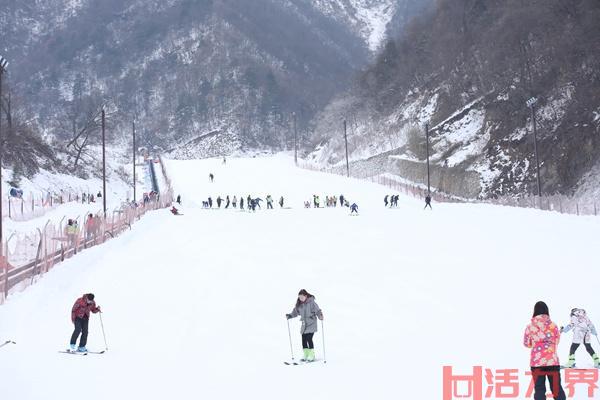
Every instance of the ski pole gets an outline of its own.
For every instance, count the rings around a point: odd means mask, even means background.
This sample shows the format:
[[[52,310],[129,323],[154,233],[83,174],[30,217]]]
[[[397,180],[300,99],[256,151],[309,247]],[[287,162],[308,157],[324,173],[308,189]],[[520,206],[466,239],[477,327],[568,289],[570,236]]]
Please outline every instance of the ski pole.
[[[102,318],[102,312],[99,313],[101,325],[105,345],[105,350],[108,351],[108,348],[106,338],[105,331]]]
[[[287,323],[289,339],[291,355],[292,362],[294,360],[293,347],[292,343],[290,327],[289,323],[289,319],[288,318]]]
[[[323,361],[324,363],[328,362],[326,360],[325,343],[324,325],[324,321],[322,320],[321,319],[322,327],[322,333],[323,351]]]

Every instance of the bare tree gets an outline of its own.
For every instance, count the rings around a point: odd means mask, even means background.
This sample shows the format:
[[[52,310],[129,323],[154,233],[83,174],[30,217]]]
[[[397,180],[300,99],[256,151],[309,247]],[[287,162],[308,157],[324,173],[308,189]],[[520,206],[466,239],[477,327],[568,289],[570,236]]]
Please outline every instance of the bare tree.
[[[61,128],[66,132],[70,132],[70,138],[65,147],[68,153],[74,157],[72,167],[71,165],[72,172],[76,170],[82,157],[86,152],[88,146],[96,141],[96,134],[99,130],[101,125],[101,113],[104,106],[104,103],[100,97],[89,97],[81,100],[73,100],[67,108],[65,117],[61,122]]]
[[[51,168],[55,166],[56,159],[52,148],[42,139],[36,126],[28,117],[23,108],[19,106],[19,102],[15,100],[10,88],[0,101],[0,115],[4,114],[6,118],[7,124],[3,132],[2,142],[3,152],[3,162],[8,165],[11,165],[13,169],[12,183],[16,185],[23,174],[31,178],[39,169],[40,161],[43,161],[46,167]]]

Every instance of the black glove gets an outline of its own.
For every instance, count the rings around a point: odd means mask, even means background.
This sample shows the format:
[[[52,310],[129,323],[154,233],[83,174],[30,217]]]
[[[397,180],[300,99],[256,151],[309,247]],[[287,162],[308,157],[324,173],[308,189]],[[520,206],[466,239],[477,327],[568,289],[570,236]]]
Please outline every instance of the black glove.
[[[292,315],[290,314],[286,314],[286,317],[288,320],[292,318]]]

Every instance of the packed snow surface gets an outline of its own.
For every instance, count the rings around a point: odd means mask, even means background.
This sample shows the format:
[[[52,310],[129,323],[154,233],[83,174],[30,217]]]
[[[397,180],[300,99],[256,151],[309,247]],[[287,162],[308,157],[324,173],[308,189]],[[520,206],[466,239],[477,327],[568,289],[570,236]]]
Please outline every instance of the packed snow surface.
[[[18,343],[0,348],[0,383],[3,399],[193,399],[442,399],[442,365],[452,365],[455,373],[470,374],[473,366],[520,369],[521,399],[525,397],[529,352],[522,344],[522,335],[537,299],[548,302],[552,317],[559,325],[567,324],[571,307],[583,307],[600,328],[597,256],[600,219],[486,205],[433,203],[434,211],[424,210],[422,202],[401,196],[398,209],[383,208],[383,197],[390,189],[370,183],[295,168],[289,156],[257,158],[167,162],[176,194],[182,194],[184,216],[173,216],[166,210],[150,213],[120,237],[86,251],[59,265],[29,289],[10,297],[0,309],[0,342],[11,338]],[[296,366],[282,364],[291,357],[285,313],[290,312],[301,287],[314,294],[324,313],[325,350],[321,324],[315,338],[317,357],[328,361]],[[81,356],[57,353],[67,347],[71,331],[70,310],[76,298],[93,291],[102,310],[109,351],[105,354]],[[205,210],[199,207],[203,198],[247,195],[285,197],[287,209],[263,210],[252,213],[231,209]],[[350,217],[347,209],[303,209],[303,202],[314,194],[344,195],[359,205],[360,217]],[[99,318],[91,316],[88,348],[98,350],[105,348]],[[295,357],[301,353],[298,318],[290,322]],[[560,345],[560,359],[565,363],[572,334],[565,334]],[[582,366],[591,365],[591,358],[580,348],[577,362]],[[575,399],[587,399],[587,387],[579,387]],[[215,183],[209,183],[209,172],[215,173]]]

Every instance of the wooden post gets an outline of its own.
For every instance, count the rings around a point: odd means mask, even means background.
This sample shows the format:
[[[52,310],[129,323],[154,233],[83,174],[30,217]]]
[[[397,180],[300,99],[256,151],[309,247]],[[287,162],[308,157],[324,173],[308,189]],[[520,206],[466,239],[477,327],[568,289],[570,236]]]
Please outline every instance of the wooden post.
[[[105,140],[105,112],[103,107],[101,116],[102,118],[101,124],[102,128],[102,166],[103,188],[103,208],[105,218],[106,216],[106,212],[107,208],[106,203],[107,203],[106,196],[107,196],[106,189],[106,163]]]
[[[426,127],[426,144],[427,164],[427,193],[429,196],[431,192],[430,189],[430,165],[429,144],[429,125],[427,122]]]
[[[343,121],[344,133],[345,145],[346,161],[347,173],[347,177],[350,177],[349,168],[348,146],[347,135],[347,127],[346,120]]]
[[[132,124],[133,132],[133,202],[136,203],[136,139],[135,120]]]

